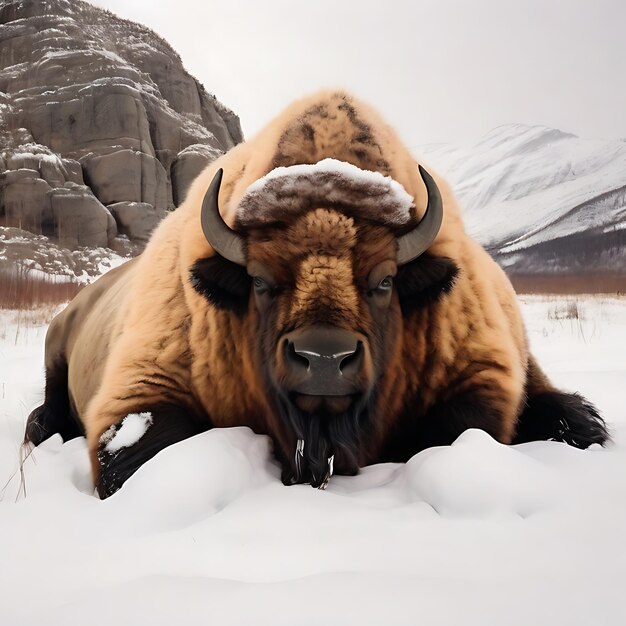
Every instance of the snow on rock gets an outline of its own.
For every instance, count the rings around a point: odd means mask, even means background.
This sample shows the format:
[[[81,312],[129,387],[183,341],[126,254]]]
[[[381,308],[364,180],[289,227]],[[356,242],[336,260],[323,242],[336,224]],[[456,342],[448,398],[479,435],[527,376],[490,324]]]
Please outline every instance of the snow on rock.
[[[129,260],[128,256],[123,256],[108,248],[98,247],[93,248],[81,247],[74,250],[70,250],[54,243],[44,236],[34,234],[22,229],[0,226],[0,270],[14,275],[45,279],[51,282],[62,281],[71,281],[85,284],[91,282],[103,274]]]
[[[453,445],[425,450],[405,464],[380,464],[366,468],[356,477],[333,476],[326,492],[303,485],[283,487],[269,439],[245,428],[215,429],[166,448],[136,472],[116,494],[102,502],[94,495],[85,440],[80,437],[64,444],[56,435],[34,450],[23,465],[24,481],[21,489],[18,456],[27,413],[42,400],[44,323],[2,312],[0,328],[0,624],[67,626],[86,623],[109,626],[113,623],[282,625],[326,623],[464,625],[622,626],[626,621],[626,550],[623,539],[626,517],[626,421],[621,390],[626,376],[623,348],[626,335],[626,300],[615,298],[561,298],[523,297],[523,310],[534,353],[560,387],[582,392],[597,404],[608,420],[615,441],[607,447],[581,451],[556,442],[535,442],[512,447],[501,445],[479,430],[466,431]]]

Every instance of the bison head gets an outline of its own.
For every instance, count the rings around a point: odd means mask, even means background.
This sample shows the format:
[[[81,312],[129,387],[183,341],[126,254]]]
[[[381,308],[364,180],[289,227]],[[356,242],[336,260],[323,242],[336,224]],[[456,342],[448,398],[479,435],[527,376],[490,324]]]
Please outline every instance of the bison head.
[[[248,353],[273,409],[285,484],[307,482],[324,487],[331,473],[354,474],[366,460],[368,448],[384,426],[404,387],[402,379],[403,332],[405,317],[452,286],[457,269],[451,260],[424,254],[438,233],[442,220],[442,199],[433,178],[419,167],[428,192],[428,205],[421,222],[411,225],[407,202],[414,201],[397,182],[371,171],[362,179],[319,170],[314,178],[302,176],[299,184],[274,176],[273,196],[259,192],[259,184],[244,200],[246,210],[240,214],[234,231],[221,218],[217,200],[223,171],[218,171],[206,194],[201,212],[203,233],[218,255],[198,261],[192,270],[193,285],[216,306],[246,317],[247,329]]]

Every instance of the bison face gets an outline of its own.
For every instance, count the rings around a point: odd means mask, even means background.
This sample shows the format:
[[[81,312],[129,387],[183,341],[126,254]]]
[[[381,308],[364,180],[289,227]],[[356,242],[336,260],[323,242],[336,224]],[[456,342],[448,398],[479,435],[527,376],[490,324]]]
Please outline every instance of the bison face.
[[[422,254],[406,262],[398,256],[403,243],[390,228],[339,210],[318,208],[297,214],[290,219],[259,228],[248,229],[243,237],[226,231],[228,245],[208,239],[221,255],[197,262],[192,271],[194,285],[215,305],[246,317],[248,350],[270,406],[275,406],[275,415],[270,417],[282,448],[285,483],[308,482],[315,486],[324,485],[333,469],[336,473],[353,474],[366,460],[366,452],[390,416],[385,415],[389,408],[389,394],[401,389],[404,317],[451,287],[457,268],[451,261]]]
[[[372,427],[377,383],[388,363],[389,346],[397,346],[401,336],[402,320],[393,284],[396,272],[394,236],[382,228],[360,228],[352,218],[333,211],[318,209],[304,215],[288,226],[250,233],[248,240],[248,271],[252,278],[252,292],[248,313],[257,330],[254,349],[258,373],[263,376],[281,419],[296,439],[304,442],[301,463],[295,463],[286,480],[297,482],[306,481],[318,486],[326,478],[329,458],[335,455],[335,470],[342,473],[354,473],[358,467],[360,443]],[[366,230],[377,231],[377,237],[365,237]]]

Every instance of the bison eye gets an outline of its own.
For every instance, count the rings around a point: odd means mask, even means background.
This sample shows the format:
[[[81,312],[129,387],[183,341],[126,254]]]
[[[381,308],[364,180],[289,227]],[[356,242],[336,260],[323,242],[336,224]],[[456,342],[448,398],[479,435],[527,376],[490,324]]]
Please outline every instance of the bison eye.
[[[382,291],[388,291],[392,289],[393,285],[393,277],[391,276],[387,276],[381,280],[376,289]]]
[[[257,293],[265,293],[269,290],[269,286],[267,282],[262,278],[256,275],[253,279],[253,284],[254,288]]]

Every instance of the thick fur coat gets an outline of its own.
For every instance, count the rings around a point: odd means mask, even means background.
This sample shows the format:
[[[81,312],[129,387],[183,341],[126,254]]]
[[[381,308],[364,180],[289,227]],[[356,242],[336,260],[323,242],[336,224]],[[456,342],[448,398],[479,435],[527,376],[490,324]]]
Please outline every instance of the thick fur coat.
[[[58,388],[65,385],[68,399],[65,411],[79,421],[67,430],[68,436],[85,430],[96,484],[102,481],[102,434],[128,415],[170,406],[185,413],[189,435],[208,427],[247,426],[274,439],[278,458],[289,466],[298,437],[281,420],[269,394],[267,380],[258,372],[264,360],[252,338],[259,333],[259,319],[252,301],[239,312],[214,304],[220,280],[215,277],[210,298],[194,282],[191,269],[215,257],[200,228],[200,210],[205,192],[218,168],[224,168],[224,178],[219,199],[224,220],[249,237],[250,262],[291,273],[297,257],[296,288],[288,302],[277,307],[276,316],[295,321],[332,313],[345,326],[376,324],[364,315],[356,279],[360,265],[384,259],[397,234],[409,226],[376,224],[323,203],[299,209],[288,202],[274,208],[273,227],[255,230],[253,197],[247,195],[248,211],[238,211],[248,187],[278,167],[316,163],[330,157],[393,178],[414,198],[410,224],[416,223],[424,212],[428,197],[415,160],[389,126],[372,109],[344,92],[322,92],[294,103],[251,140],[236,147],[205,169],[193,184],[183,204],[160,224],[143,253],[82,291],[50,327],[46,351],[47,383],[46,404],[32,415],[26,438],[37,443],[55,428],[50,414],[64,410]],[[443,225],[423,261],[423,290],[397,283],[410,294],[391,307],[385,325],[396,330],[392,344],[384,347],[384,371],[378,375],[375,416],[358,450],[359,466],[383,460],[405,460],[424,446],[449,443],[467,427],[483,428],[502,443],[558,436],[563,404],[529,353],[526,335],[513,288],[502,270],[464,230],[457,202],[445,181],[433,174],[444,201]],[[603,424],[591,406],[575,404],[582,425],[573,444],[584,446],[607,438]],[[551,406],[532,412],[534,397]],[[241,291],[244,297],[250,285],[242,278]],[[185,436],[184,432],[171,438],[170,443]]]

